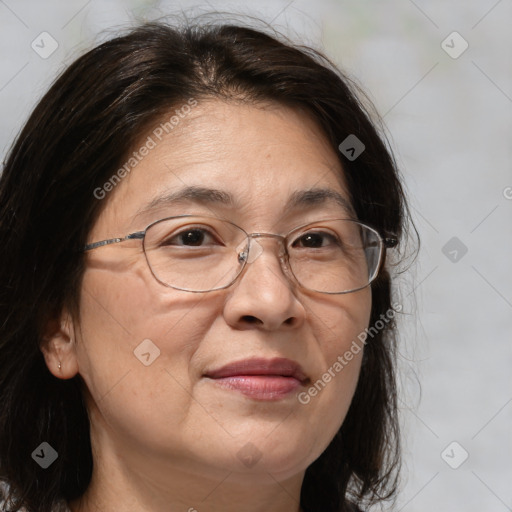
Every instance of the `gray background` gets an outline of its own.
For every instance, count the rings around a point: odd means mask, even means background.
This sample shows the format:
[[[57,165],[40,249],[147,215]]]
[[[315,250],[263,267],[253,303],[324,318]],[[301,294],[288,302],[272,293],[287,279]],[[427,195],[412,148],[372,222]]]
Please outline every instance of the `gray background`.
[[[353,0],[297,0],[249,2],[199,1],[168,2],[124,0],[77,0],[59,1],[0,0],[0,106],[0,148],[3,161],[8,147],[35,104],[58,72],[82,52],[135,22],[185,10],[190,15],[213,10],[253,14],[269,22],[296,41],[323,48],[332,59],[365,87],[383,117],[403,175],[422,242],[420,256],[407,275],[400,277],[399,295],[407,312],[401,321],[400,352],[401,386],[400,404],[404,433],[404,465],[402,489],[394,509],[412,512],[443,510],[471,512],[512,510],[512,387],[511,382],[512,274],[510,267],[512,248],[512,173],[511,169],[512,79],[512,0],[474,0],[463,2],[395,0],[385,2]],[[58,42],[58,49],[44,59],[30,46],[45,30]],[[452,35],[447,40],[451,57],[441,44],[454,30],[470,45],[460,56],[464,41]],[[39,52],[51,50],[49,38]],[[455,470],[461,461],[465,450],[470,457]]]

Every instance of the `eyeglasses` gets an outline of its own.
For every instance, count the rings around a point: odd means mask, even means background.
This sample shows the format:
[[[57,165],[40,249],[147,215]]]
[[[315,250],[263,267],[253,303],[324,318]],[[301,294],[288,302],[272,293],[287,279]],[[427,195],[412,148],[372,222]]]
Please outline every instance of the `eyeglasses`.
[[[223,289],[233,284],[248,264],[256,260],[264,250],[257,240],[266,236],[279,242],[279,258],[283,272],[300,286],[311,291],[332,294],[350,293],[365,288],[376,278],[385,257],[385,249],[397,246],[398,240],[393,237],[383,239],[376,230],[358,221],[347,219],[328,219],[312,222],[295,228],[284,236],[270,233],[248,233],[232,222],[214,217],[190,215],[180,215],[155,221],[144,230],[132,233],[122,238],[114,238],[91,243],[83,248],[87,251],[132,239],[141,239],[146,261],[155,279],[167,287],[190,292],[205,292]]]

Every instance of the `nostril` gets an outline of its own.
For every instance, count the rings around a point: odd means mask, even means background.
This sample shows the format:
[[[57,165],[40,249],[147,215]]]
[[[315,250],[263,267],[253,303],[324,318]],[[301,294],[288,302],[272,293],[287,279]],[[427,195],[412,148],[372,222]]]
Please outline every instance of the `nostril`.
[[[251,324],[262,323],[263,323],[261,320],[254,316],[250,315],[246,315],[242,317],[242,320],[247,322]]]

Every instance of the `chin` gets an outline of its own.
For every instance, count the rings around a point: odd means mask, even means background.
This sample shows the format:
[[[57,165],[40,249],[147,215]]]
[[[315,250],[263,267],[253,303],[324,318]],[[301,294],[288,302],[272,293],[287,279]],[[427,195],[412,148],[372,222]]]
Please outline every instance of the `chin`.
[[[321,454],[322,448],[317,446],[318,440],[308,442],[303,439],[299,440],[296,436],[290,435],[273,436],[267,434],[260,437],[253,436],[244,443],[238,443],[235,449],[234,458],[231,463],[231,470],[242,475],[250,474],[254,477],[259,474],[264,478],[268,479],[269,472],[275,478],[282,480],[286,479],[306,470],[309,465]]]

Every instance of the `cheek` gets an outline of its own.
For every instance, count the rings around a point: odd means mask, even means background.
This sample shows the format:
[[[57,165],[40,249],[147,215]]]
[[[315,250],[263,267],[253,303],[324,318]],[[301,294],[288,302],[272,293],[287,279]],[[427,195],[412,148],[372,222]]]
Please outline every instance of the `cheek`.
[[[322,362],[310,385],[298,397],[300,403],[310,409],[313,416],[320,419],[326,430],[325,440],[331,439],[342,424],[351,402],[359,377],[364,347],[360,336],[368,326],[371,310],[371,293],[370,288],[342,296],[335,302],[320,305],[315,308],[311,307],[312,315],[315,319],[316,340]]]
[[[316,327],[318,343],[325,358],[325,363],[331,363],[351,347],[353,340],[362,345],[358,337],[368,326],[370,319],[372,302],[370,287],[347,295],[340,295],[337,299],[318,303],[310,308]]]
[[[105,272],[96,269],[84,274],[81,313],[81,339],[77,346],[79,370],[101,415],[115,422],[121,429],[139,430],[148,428],[148,418],[155,418],[155,410],[161,425],[177,424],[184,417],[192,399],[189,391],[192,379],[190,362],[211,324],[211,320],[201,305],[201,297],[162,287],[144,268],[134,267],[130,274]],[[153,429],[148,436],[156,436]]]
[[[195,321],[195,316],[202,309],[197,307],[201,301],[201,296],[167,288],[156,281],[142,262],[125,271],[117,273],[94,270],[84,275],[81,314],[84,336],[88,337],[85,330],[89,332],[90,344],[102,345],[96,348],[100,351],[112,349],[121,356],[131,354],[143,340],[150,339],[156,344],[167,344],[166,352],[174,347],[180,352],[180,345],[196,337],[195,333],[200,326],[206,324]],[[110,339],[109,344],[99,343],[98,339]]]

